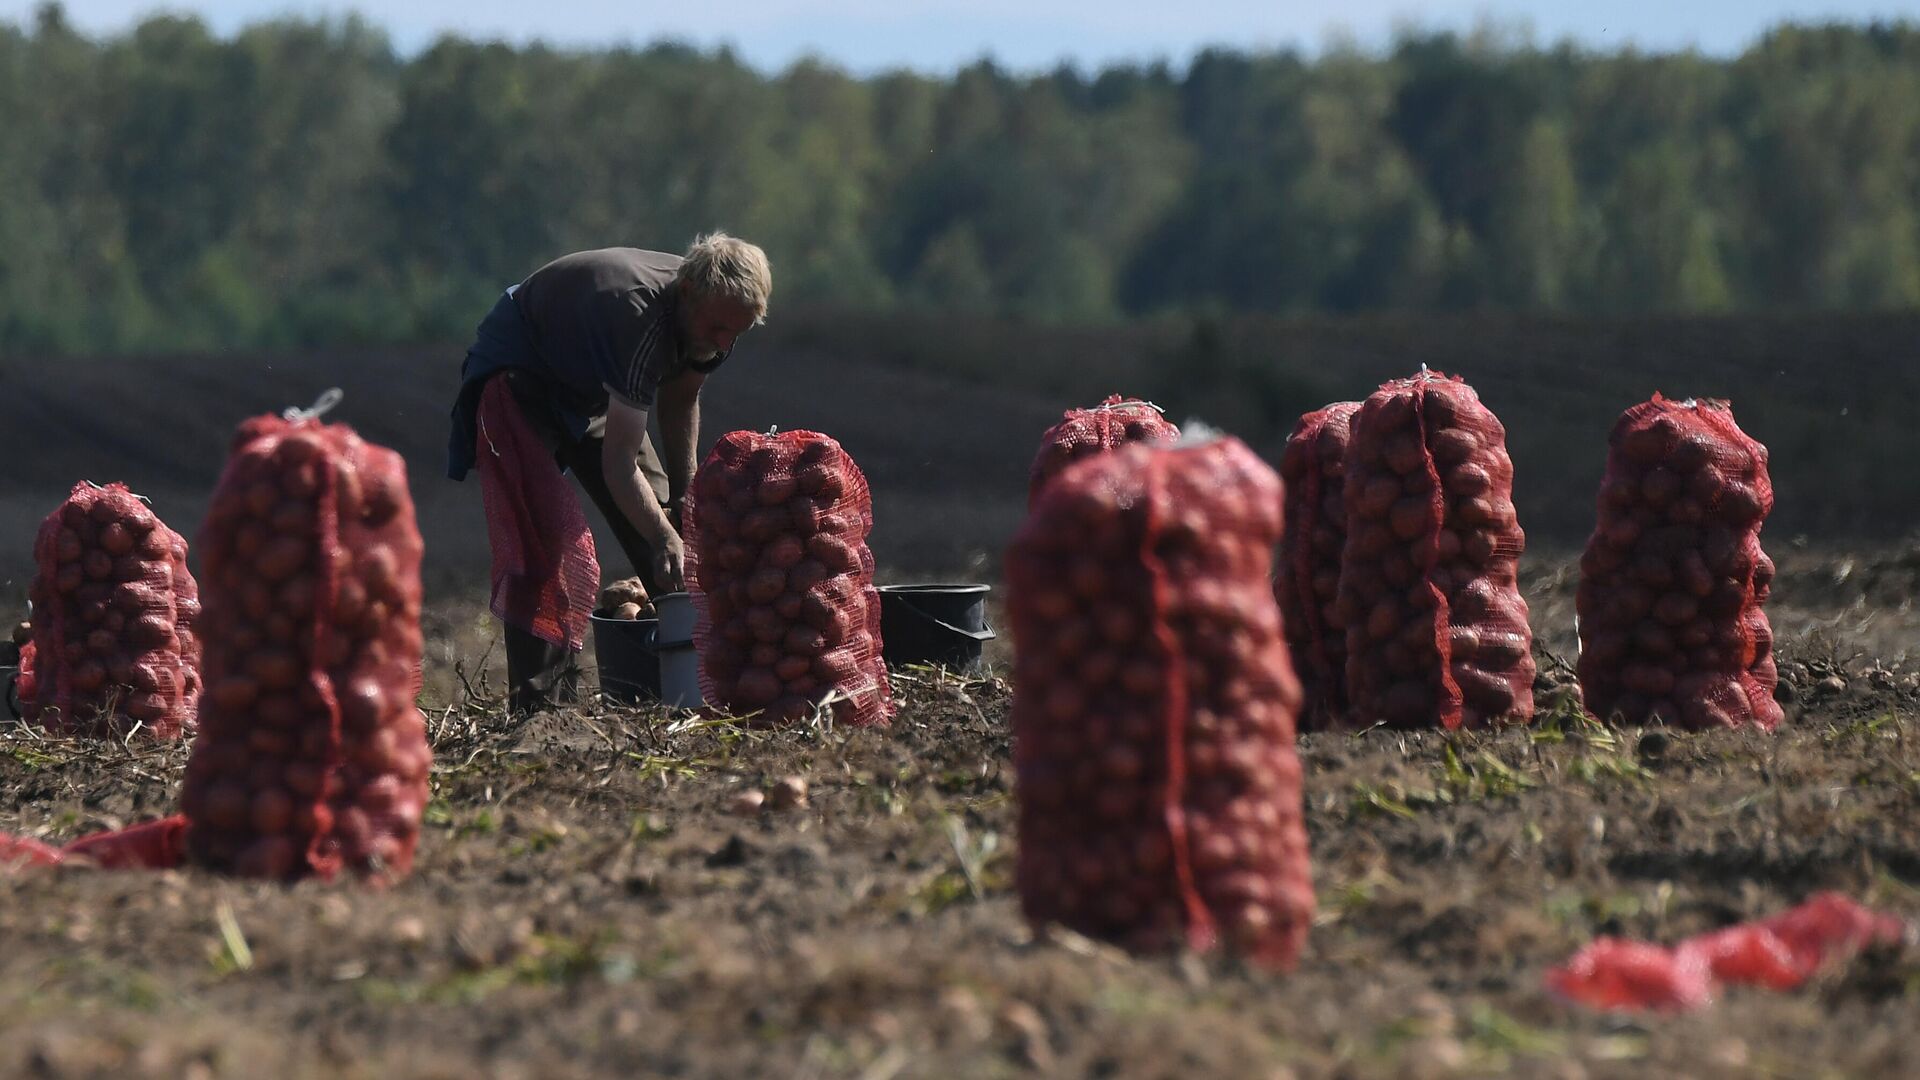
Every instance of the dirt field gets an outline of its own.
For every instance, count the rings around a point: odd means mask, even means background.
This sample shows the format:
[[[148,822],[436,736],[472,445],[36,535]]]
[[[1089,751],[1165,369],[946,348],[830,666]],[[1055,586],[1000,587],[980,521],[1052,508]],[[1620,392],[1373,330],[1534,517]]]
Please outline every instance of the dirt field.
[[[315,884],[283,889],[184,873],[48,873],[0,880],[0,1074],[42,1077],[1093,1076],[1893,1076],[1920,1053],[1920,949],[1876,953],[1793,994],[1734,991],[1707,1013],[1682,1019],[1620,1019],[1572,1010],[1542,992],[1541,973],[1601,932],[1668,939],[1781,908],[1828,887],[1920,921],[1920,682],[1890,645],[1912,637],[1915,618],[1884,599],[1868,638],[1835,638],[1855,617],[1843,583],[1899,590],[1904,556],[1845,560],[1783,555],[1778,621],[1793,703],[1781,734],[1686,735],[1593,727],[1562,710],[1528,731],[1450,737],[1380,733],[1301,739],[1320,914],[1299,970],[1277,977],[1215,959],[1131,958],[1074,936],[1036,941],[1019,917],[1009,878],[1014,835],[1005,684],[913,672],[897,683],[908,704],[892,731],[751,733],[635,711],[588,710],[511,729],[437,662],[434,797],[416,875],[389,893]],[[59,839],[169,811],[184,753],[46,742],[19,728],[0,734],[0,829]],[[471,680],[484,664],[484,622],[472,608],[442,608],[430,625]],[[794,775],[809,783],[805,808],[736,817],[734,796]],[[1542,560],[1530,583],[1538,621],[1559,624],[1566,576]]]
[[[1128,389],[1222,424],[1273,458],[1294,415],[1427,363],[1468,376],[1507,423],[1531,550],[1521,566],[1544,662],[1573,655],[1573,553],[1589,528],[1608,424],[1648,392],[1734,396],[1743,425],[1771,446],[1779,505],[1763,539],[1781,567],[1771,608],[1789,688],[1789,724],[1776,737],[1607,730],[1561,715],[1526,731],[1464,736],[1309,736],[1301,741],[1320,916],[1298,971],[1275,977],[1214,959],[1128,958],[1077,937],[1034,941],[1010,888],[1013,823],[1005,685],[921,675],[898,682],[907,704],[892,731],[751,734],[639,712],[585,711],[510,730],[487,697],[500,672],[493,627],[472,598],[487,566],[477,489],[438,478],[459,347],[277,356],[204,356],[19,363],[1,385],[0,602],[11,617],[24,596],[33,528],[77,479],[126,480],[191,538],[237,419],[346,387],[344,421],[406,455],[428,547],[428,694],[436,749],[435,794],[415,876],[389,893],[308,884],[287,891],[187,872],[0,877],[0,1077],[1028,1076],[1901,1076],[1920,1055],[1920,947],[1874,955],[1791,995],[1736,991],[1704,1015],[1655,1021],[1571,1011],[1542,992],[1541,974],[1601,932],[1670,940],[1835,889],[1920,922],[1919,547],[1898,540],[1919,525],[1916,317],[1589,321],[1471,316],[1065,329],[785,315],[715,383],[706,429],[815,427],[840,437],[873,482],[884,577],[996,581],[999,553],[1020,516],[1034,440],[1064,407]],[[184,752],[49,742],[19,727],[0,729],[0,830],[58,840],[172,811]],[[737,793],[792,776],[810,784],[807,807],[746,818],[729,812]]]

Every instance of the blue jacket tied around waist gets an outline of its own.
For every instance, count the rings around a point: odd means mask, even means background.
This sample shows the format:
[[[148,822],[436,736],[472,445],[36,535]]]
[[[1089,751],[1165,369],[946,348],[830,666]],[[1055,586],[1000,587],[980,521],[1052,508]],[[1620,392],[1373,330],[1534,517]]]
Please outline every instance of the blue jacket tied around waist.
[[[461,385],[452,411],[447,476],[456,481],[463,480],[476,463],[477,413],[486,380],[503,371],[516,368],[544,374],[545,367],[531,328],[513,297],[518,285],[507,289],[477,327],[476,338],[463,361]],[[561,405],[549,394],[547,402],[557,426],[578,440],[586,435],[590,419]]]

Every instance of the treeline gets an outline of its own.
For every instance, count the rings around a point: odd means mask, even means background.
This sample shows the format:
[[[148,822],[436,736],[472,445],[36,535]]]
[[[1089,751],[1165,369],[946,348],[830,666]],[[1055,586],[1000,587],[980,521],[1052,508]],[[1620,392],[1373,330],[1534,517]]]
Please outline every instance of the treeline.
[[[1920,25],[1781,26],[1737,58],[1590,52],[1447,34],[1406,37],[1384,54],[1205,53],[1180,69],[1156,64],[1016,77],[983,62],[945,79],[902,73],[860,79],[815,62],[764,75],[727,54],[672,46],[584,53],[445,40],[409,59],[362,21],[272,22],[221,40],[197,20],[159,16],[109,40],[84,37],[50,4],[27,26],[0,26],[0,350],[77,352],[464,338],[498,288],[567,249],[621,243],[676,249],[715,225],[763,243],[776,263],[776,304],[1083,321],[1168,313],[1514,310],[1608,313],[1893,309],[1920,307]]]

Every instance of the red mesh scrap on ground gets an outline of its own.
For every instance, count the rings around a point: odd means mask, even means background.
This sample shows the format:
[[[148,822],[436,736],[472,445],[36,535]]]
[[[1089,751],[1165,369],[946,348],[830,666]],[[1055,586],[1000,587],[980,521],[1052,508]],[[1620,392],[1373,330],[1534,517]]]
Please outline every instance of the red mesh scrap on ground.
[[[1454,727],[1532,720],[1534,666],[1527,605],[1517,586],[1517,564],[1526,542],[1511,500],[1513,467],[1504,445],[1504,427],[1460,378],[1427,372],[1383,385],[1355,414],[1346,459],[1344,496],[1347,528],[1339,587],[1339,613],[1347,628],[1347,684],[1351,722],[1362,726],[1381,721],[1396,727]]]
[[[794,722],[812,714],[818,703],[831,698],[836,721],[859,726],[888,723],[894,710],[882,653],[879,598],[873,583],[874,562],[866,541],[874,520],[865,476],[837,442],[823,434],[803,430],[764,435],[738,430],[722,438],[699,468],[685,509],[687,573],[697,612],[695,639],[700,656],[703,690],[707,703],[740,713],[761,711],[769,722]]]
[[[61,848],[55,848],[37,841],[0,834],[0,870],[25,866],[87,865],[105,869],[165,869],[180,865],[184,858],[186,819],[181,815],[113,831],[100,833],[78,839]]]
[[[503,622],[555,645],[581,651],[598,591],[600,568],[592,532],[578,498],[557,472],[552,454],[538,439],[505,379],[495,377],[485,386],[479,407],[476,463],[479,472],[491,554],[491,612]]]
[[[196,863],[250,877],[285,880],[308,876],[330,879],[343,869],[382,880],[404,876],[410,868],[425,804],[432,756],[417,703],[423,643],[419,624],[421,544],[401,456],[363,441],[345,426],[267,416],[242,424],[199,537],[206,581],[206,692],[200,732],[187,765],[180,805],[191,822],[187,852]]]
[[[1708,966],[1700,955],[1646,943],[1602,937],[1578,952],[1564,967],[1548,973],[1548,989],[1565,999],[1594,1008],[1609,1010],[1690,1011],[1711,1003],[1713,986]]]
[[[1274,586],[1286,629],[1287,640],[1306,700],[1300,717],[1302,731],[1331,725],[1345,710],[1346,629],[1337,604],[1342,551],[1345,541],[1344,465],[1353,415],[1361,408],[1358,402],[1339,402],[1302,416],[1288,439],[1281,461],[1286,527],[1280,546]]]
[[[22,668],[32,674],[18,688],[26,716],[59,734],[118,738],[135,729],[160,740],[176,739],[193,731],[200,688],[199,647],[193,628],[199,613],[199,591],[186,563],[187,544],[121,483],[100,487],[81,482],[41,526],[35,541],[36,574],[29,591],[33,606],[31,660],[23,653]]]
[[[1277,475],[1235,439],[1191,447],[1128,447],[1074,466],[1055,479],[1011,544],[1006,563],[1010,617],[1017,649],[1013,711],[1020,839],[1017,872],[1024,913],[1036,927],[1052,922],[1141,950],[1224,944],[1265,966],[1290,967],[1304,940],[1314,907],[1294,727],[1300,695],[1269,589],[1273,547],[1281,533],[1281,488]]]
[[[57,865],[63,860],[60,850],[35,840],[0,834],[0,871],[24,867]]]
[[[1547,973],[1548,989],[1569,1001],[1601,1010],[1687,1011],[1710,1004],[1715,984],[1760,986],[1777,990],[1794,989],[1824,968],[1875,944],[1896,944],[1904,938],[1907,926],[1896,917],[1877,914],[1836,893],[1821,893],[1783,914],[1695,936],[1672,947],[1602,937],[1581,950],[1562,967]]]
[[[1062,420],[1043,434],[1040,448],[1030,469],[1029,504],[1030,510],[1048,482],[1070,465],[1087,457],[1133,443],[1148,442],[1172,443],[1180,437],[1178,428],[1164,418],[1156,407],[1144,400],[1111,395],[1095,408],[1068,410]]]
[[[104,869],[165,869],[180,865],[185,859],[187,820],[183,814],[114,831],[96,834],[73,841],[60,850],[63,862],[80,859]]]
[[[1598,498],[1598,522],[1581,561],[1577,606],[1581,647],[1578,670],[1587,707],[1597,718],[1617,715],[1630,724],[1658,720],[1695,730],[1752,725],[1771,731],[1784,716],[1773,695],[1778,680],[1771,627],[1764,611],[1775,569],[1758,536],[1773,503],[1766,448],[1739,429],[1725,401],[1674,402],[1656,394],[1652,400],[1625,411],[1610,434],[1608,463]]]

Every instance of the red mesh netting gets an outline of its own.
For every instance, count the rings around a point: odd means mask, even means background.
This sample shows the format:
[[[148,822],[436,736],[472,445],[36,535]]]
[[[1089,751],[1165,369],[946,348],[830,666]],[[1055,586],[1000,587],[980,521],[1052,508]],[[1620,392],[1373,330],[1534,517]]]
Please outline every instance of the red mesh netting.
[[[1908,929],[1898,917],[1880,915],[1837,893],[1822,893],[1782,914],[1695,936],[1671,948],[1612,938],[1601,938],[1581,950],[1562,967],[1547,973],[1548,989],[1571,1002],[1606,1010],[1687,1011],[1710,1004],[1716,983],[1784,990],[1795,988],[1828,965],[1839,962],[1872,945],[1899,943]]]
[[[857,726],[887,723],[893,714],[891,691],[881,653],[880,607],[873,581],[874,562],[866,540],[874,521],[864,474],[834,439],[815,432],[795,431],[766,435],[738,430],[722,438],[699,468],[685,509],[687,573],[697,612],[695,640],[700,655],[703,692],[709,704],[738,712],[762,711],[771,722],[792,722],[811,714],[818,703],[831,696],[836,720]]]
[[[1511,501],[1513,469],[1504,445],[1504,427],[1460,378],[1427,373],[1386,384],[1363,404],[1353,420],[1346,469],[1347,538],[1343,554],[1339,605],[1347,627],[1347,681],[1352,720],[1363,726],[1380,720],[1397,727],[1456,727],[1504,720],[1527,722],[1533,715],[1534,664],[1528,610],[1517,586],[1517,563],[1526,543]]]
[[[73,841],[59,850],[62,861],[80,859],[104,869],[164,869],[178,866],[185,860],[187,820],[183,814],[143,823],[114,831],[96,834]]]
[[[1062,420],[1043,434],[1039,451],[1030,469],[1029,504],[1030,510],[1046,484],[1070,465],[1086,457],[1132,443],[1147,442],[1171,443],[1179,438],[1179,429],[1162,416],[1158,408],[1144,400],[1111,395],[1095,408],[1068,410]]]
[[[419,623],[421,543],[402,459],[393,451],[365,443],[347,427],[267,417],[242,424],[199,538],[206,581],[206,693],[199,734],[187,766],[180,805],[192,823],[187,848],[195,862],[246,876],[282,880],[311,875],[328,880],[342,869],[396,879],[410,869],[427,796],[431,755],[417,701],[423,645]]]
[[[117,830],[89,835],[58,848],[33,840],[0,834],[0,871],[32,866],[84,865],[107,869],[164,869],[176,867],[183,863],[187,823],[183,816],[175,816]]]
[[[63,859],[59,849],[34,840],[0,833],[0,872],[25,867],[58,865]]]
[[[1282,612],[1289,648],[1306,697],[1301,716],[1302,731],[1331,725],[1345,711],[1346,629],[1337,604],[1341,561],[1345,538],[1344,468],[1352,418],[1361,406],[1358,402],[1339,402],[1302,416],[1291,434],[1283,453],[1280,472],[1285,484],[1285,531],[1281,541],[1274,590]]]
[[[493,378],[485,386],[479,407],[476,463],[480,478],[491,552],[490,611],[502,621],[550,643],[581,651],[600,582],[600,568],[591,528],[577,497],[554,469],[552,453],[540,442],[504,378]]]
[[[1763,610],[1775,571],[1758,538],[1773,503],[1766,448],[1740,431],[1725,401],[1677,402],[1657,396],[1624,412],[1610,435],[1609,461],[1598,499],[1598,525],[1582,558],[1577,603],[1581,649],[1578,670],[1587,707],[1597,718],[1617,715],[1630,724],[1656,719],[1694,729],[1755,725],[1771,731],[1784,715],[1772,696],[1778,680],[1770,624]]]
[[[187,544],[121,483],[100,487],[82,482],[42,525],[35,541],[36,575],[31,586],[33,634],[31,676],[19,689],[28,717],[59,733],[117,738],[136,728],[158,739],[174,739],[193,730],[200,687],[199,648],[193,628],[199,613],[198,588],[186,564]]]
[[[1674,950],[1649,943],[1602,937],[1582,949],[1563,967],[1547,973],[1547,988],[1568,1001],[1607,1010],[1691,1011],[1711,1003],[1714,984],[1704,959],[1698,952]]]
[[[1300,697],[1269,588],[1273,547],[1282,532],[1279,477],[1235,439],[1186,448],[1128,447],[1072,467],[1053,482],[1009,548],[1006,569],[1016,660],[1013,716],[1019,821],[1018,884],[1026,917],[1037,926],[1052,922],[1136,948],[1209,947],[1217,940],[1265,965],[1290,967],[1304,940],[1314,906],[1293,728]]]
[[[37,650],[33,643],[30,641],[20,648],[19,667],[15,677],[13,692],[14,701],[8,703],[10,708],[16,707],[19,714],[24,715],[28,704],[34,700],[37,690],[37,681],[35,673]]]

